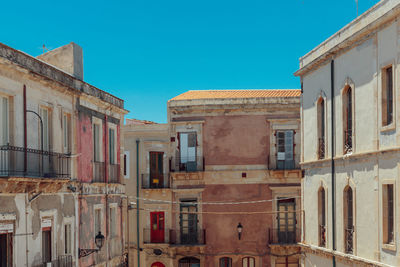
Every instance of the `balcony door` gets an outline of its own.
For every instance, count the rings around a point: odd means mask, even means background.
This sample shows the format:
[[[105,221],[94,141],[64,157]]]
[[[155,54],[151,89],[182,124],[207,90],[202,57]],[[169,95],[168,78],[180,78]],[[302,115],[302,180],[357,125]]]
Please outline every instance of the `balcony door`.
[[[180,205],[180,227],[181,243],[184,244],[195,244],[198,242],[198,238],[197,233],[198,233],[197,224],[198,219],[197,218],[197,205],[193,203],[189,202],[187,202]]]
[[[295,199],[286,199],[282,200],[278,200],[278,214],[277,218],[278,222],[278,243],[295,243],[296,239],[296,222],[295,203]]]
[[[151,225],[151,243],[164,243],[165,231],[165,219],[164,212],[152,212],[150,213]]]
[[[162,152],[150,152],[150,187],[153,188],[163,188],[164,183],[163,170],[163,157],[164,153]]]
[[[196,171],[197,169],[196,152],[196,147],[197,139],[196,132],[192,132],[188,133],[179,133],[179,137],[180,165],[180,170],[189,171]]]

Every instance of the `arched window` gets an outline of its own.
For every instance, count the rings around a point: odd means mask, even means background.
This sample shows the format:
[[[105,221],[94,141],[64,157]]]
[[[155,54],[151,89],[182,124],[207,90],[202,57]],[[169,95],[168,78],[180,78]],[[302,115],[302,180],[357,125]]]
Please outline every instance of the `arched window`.
[[[353,142],[352,138],[353,134],[353,110],[352,105],[353,101],[352,96],[352,88],[349,86],[344,90],[343,95],[343,102],[344,128],[344,154],[351,153],[353,150]]]
[[[252,257],[244,257],[242,260],[242,267],[255,267],[255,259]]]
[[[321,186],[318,192],[318,215],[319,235],[319,246],[324,247],[326,246],[326,209],[325,211],[326,203],[326,198],[325,189]]]
[[[324,100],[321,96],[317,103],[318,123],[317,128],[318,126],[318,159],[324,159],[325,157],[325,102]]]
[[[200,260],[196,258],[192,257],[186,257],[179,260],[179,267],[200,267]]]
[[[347,186],[344,190],[344,197],[343,201],[344,205],[344,224],[345,248],[345,252],[350,254],[353,253],[353,239],[354,227],[353,206],[353,191],[351,187]]]
[[[219,266],[222,267],[232,267],[232,259],[229,257],[223,257],[221,258],[220,259]]]

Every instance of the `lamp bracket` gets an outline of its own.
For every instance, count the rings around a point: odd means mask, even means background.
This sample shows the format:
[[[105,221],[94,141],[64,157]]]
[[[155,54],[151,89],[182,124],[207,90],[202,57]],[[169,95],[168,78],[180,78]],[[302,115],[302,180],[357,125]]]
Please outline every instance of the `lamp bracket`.
[[[78,249],[79,257],[80,258],[85,257],[95,252],[97,252],[100,250],[98,249],[84,249],[80,248]]]

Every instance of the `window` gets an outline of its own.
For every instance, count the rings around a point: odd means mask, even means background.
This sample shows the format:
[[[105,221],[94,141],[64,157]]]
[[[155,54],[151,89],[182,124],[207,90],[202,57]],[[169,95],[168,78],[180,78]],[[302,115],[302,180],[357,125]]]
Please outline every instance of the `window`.
[[[326,246],[326,213],[325,209],[326,201],[325,190],[322,186],[318,192],[318,215],[319,235],[319,246],[324,247]]]
[[[164,182],[163,167],[163,163],[164,153],[162,152],[150,152],[150,188],[164,188]]]
[[[383,242],[386,244],[393,244],[394,242],[394,188],[393,184],[387,184],[383,185]]]
[[[63,129],[63,147],[64,153],[70,153],[71,151],[71,144],[70,146],[71,141],[70,137],[71,133],[71,119],[70,115],[66,114],[63,114],[63,119],[62,123]]]
[[[100,231],[101,233],[101,219],[102,221],[101,213],[101,209],[95,209],[94,216],[94,236],[96,236]]]
[[[294,169],[294,132],[293,130],[289,130],[287,131],[277,131],[276,134],[277,158],[277,169]]]
[[[393,121],[393,73],[392,66],[391,66],[382,70],[382,125],[385,126],[390,125]]]
[[[277,215],[277,224],[278,228],[277,231],[278,243],[285,244],[290,244],[296,242],[296,215],[295,198],[286,198],[284,199],[279,199],[277,203],[277,208],[278,212]]]
[[[190,132],[192,133],[179,133],[179,149],[180,153],[179,162],[179,170],[190,171],[196,171],[197,169],[196,153],[197,137],[195,132]]]
[[[197,221],[198,221],[197,214],[197,206],[194,202],[196,201],[194,200],[181,200],[182,204],[180,204],[180,229],[181,243],[184,244],[197,244],[198,240],[198,236]]]
[[[4,229],[0,235],[0,266],[3,267],[12,267],[13,265],[13,234],[12,232],[8,233],[4,233]]]
[[[200,260],[196,258],[192,257],[187,257],[179,260],[179,267],[200,267]]]
[[[109,128],[109,163],[112,164],[116,164],[116,153],[115,142],[115,130],[111,128]]]
[[[323,98],[321,97],[318,102],[317,106],[318,120],[318,159],[324,159],[325,157],[325,103]]]
[[[0,97],[0,124],[1,128],[0,133],[0,145],[6,145],[8,142],[9,144],[9,103],[8,98],[4,97]]]
[[[344,191],[344,228],[345,234],[344,232],[345,240],[345,252],[351,254],[353,253],[353,236],[354,232],[353,213],[353,194],[351,186],[347,186]]]
[[[51,262],[51,250],[52,246],[51,237],[51,227],[47,227],[42,229],[42,257],[43,263]]]
[[[97,162],[101,162],[100,145],[100,125],[96,123],[97,124],[93,124],[93,142],[94,148],[93,146],[94,156],[94,161]]]
[[[41,142],[43,141],[43,150],[45,151],[49,151],[50,147],[50,143],[49,118],[50,117],[49,114],[50,113],[48,109],[46,108],[40,108],[40,115],[42,120],[43,126],[43,140]],[[38,137],[41,138],[41,137],[42,136]]]
[[[232,267],[232,259],[229,257],[222,257],[224,258],[220,258],[219,267]]]
[[[71,224],[65,224],[64,227],[64,253],[67,255],[72,254],[72,243],[71,236],[72,238],[71,228]]]
[[[351,87],[347,87],[344,91],[343,98],[344,130],[344,154],[352,153],[353,149],[353,142],[352,138],[353,132],[353,118],[352,105],[353,101],[352,96],[352,89]]]
[[[124,154],[124,177],[127,179],[131,178],[130,177],[130,167],[129,169],[130,158],[129,151],[125,151]]]
[[[242,259],[242,267],[255,267],[255,259],[252,257],[246,257]]]
[[[116,220],[117,222],[116,213],[116,209],[115,207],[111,207],[110,210],[110,229],[111,237],[115,237],[117,235],[116,230]]]

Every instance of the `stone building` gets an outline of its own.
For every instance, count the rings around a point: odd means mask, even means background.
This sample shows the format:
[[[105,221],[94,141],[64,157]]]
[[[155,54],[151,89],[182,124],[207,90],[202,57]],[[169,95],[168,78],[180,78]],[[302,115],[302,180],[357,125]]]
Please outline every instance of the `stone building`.
[[[295,74],[301,77],[302,87],[302,151],[301,160],[305,175],[302,181],[302,194],[304,214],[304,237],[302,244],[304,266],[400,266],[399,247],[399,190],[397,190],[399,178],[400,138],[399,126],[400,116],[398,88],[400,45],[400,1],[381,1],[311,51],[300,59],[300,68]]]
[[[9,267],[30,266],[104,266],[109,263],[114,267],[124,261],[122,205],[124,189],[119,180],[120,144],[119,133],[125,111],[123,101],[83,81],[83,68],[82,49],[73,43],[48,52],[36,58],[0,43],[0,261],[0,265]],[[100,230],[104,239],[100,251],[86,256],[91,250],[96,249],[95,238]]]
[[[130,264],[137,264],[139,254],[141,266],[220,267],[291,266],[298,266],[300,255],[296,242],[300,241],[301,214],[300,209],[300,186],[301,172],[299,164],[300,156],[300,90],[213,90],[209,91],[189,91],[168,101],[168,124],[131,124],[124,127],[125,150],[130,158],[129,177],[125,179],[128,196],[131,202],[130,217]],[[136,209],[136,183],[133,179],[139,179],[139,214]],[[139,178],[135,175],[137,157],[139,160]],[[139,156],[135,157],[139,143]]]

